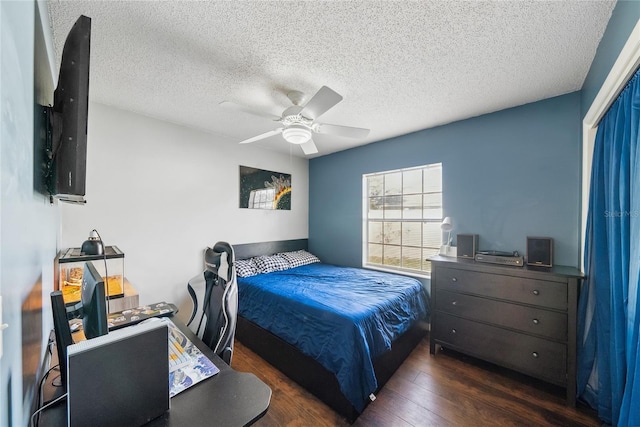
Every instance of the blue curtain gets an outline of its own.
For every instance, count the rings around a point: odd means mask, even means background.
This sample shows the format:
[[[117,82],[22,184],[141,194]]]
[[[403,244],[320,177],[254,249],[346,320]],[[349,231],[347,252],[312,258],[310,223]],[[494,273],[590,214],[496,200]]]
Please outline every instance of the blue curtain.
[[[640,78],[637,72],[599,124],[594,149],[585,246],[585,266],[587,277],[581,290],[578,314],[578,395],[595,408],[603,421],[618,426],[640,426],[640,350],[638,336],[640,307],[638,297],[640,258],[640,150],[639,146],[640,114]]]

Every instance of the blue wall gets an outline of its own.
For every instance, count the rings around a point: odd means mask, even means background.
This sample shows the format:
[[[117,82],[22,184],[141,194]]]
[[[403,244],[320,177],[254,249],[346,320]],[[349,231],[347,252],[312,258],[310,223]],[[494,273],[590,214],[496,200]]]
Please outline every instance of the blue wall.
[[[617,3],[596,53],[596,54],[582,88],[582,118],[586,114],[618,56],[633,29],[640,18],[640,1],[624,1],[620,0]]]
[[[39,92],[35,87],[36,76],[44,75],[52,87],[53,83],[46,53],[44,60],[47,65],[37,73],[35,69],[35,26],[48,27],[48,17],[36,14],[36,3],[32,1],[0,1],[0,118],[0,292],[2,296],[2,320],[10,326],[3,333],[3,354],[0,360],[0,426],[26,426],[37,394],[37,371],[41,364],[52,323],[48,294],[53,290],[54,260],[56,256],[59,224],[58,207],[50,204],[48,198],[34,190],[42,186],[37,181],[40,176],[38,148],[34,140],[34,106]],[[47,98],[52,101],[53,90]],[[46,3],[42,7],[46,13]]]
[[[443,199],[445,216],[453,217],[454,233],[471,233],[480,234],[480,248],[510,251],[517,250],[524,254],[527,236],[544,236],[554,238],[555,264],[579,266],[579,224],[581,177],[580,92],[570,94],[398,137],[311,160],[309,166],[309,229],[310,249],[325,262],[353,266],[362,266],[362,174],[441,162],[443,166]]]

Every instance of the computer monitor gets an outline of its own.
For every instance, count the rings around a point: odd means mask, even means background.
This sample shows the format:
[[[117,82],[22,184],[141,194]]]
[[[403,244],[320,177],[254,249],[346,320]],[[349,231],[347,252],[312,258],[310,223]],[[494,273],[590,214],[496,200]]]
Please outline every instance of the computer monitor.
[[[67,346],[74,344],[72,337],[67,315],[67,311],[65,305],[62,292],[60,291],[55,291],[50,294],[53,315],[54,327],[54,331],[56,342],[56,346],[59,364],[60,377],[58,385],[66,386],[67,358]]]
[[[81,295],[83,327],[85,336],[88,340],[108,333],[108,326],[106,306],[105,288],[105,284],[103,279],[94,266],[89,260],[84,266]]]
[[[91,262],[85,262],[82,283],[81,304],[67,308],[61,291],[55,291],[50,294],[52,307],[56,344],[60,374],[60,384],[66,388],[67,358],[67,346],[74,344],[69,324],[69,318],[82,317],[84,333],[87,339],[94,338],[108,333],[105,293],[104,281]]]

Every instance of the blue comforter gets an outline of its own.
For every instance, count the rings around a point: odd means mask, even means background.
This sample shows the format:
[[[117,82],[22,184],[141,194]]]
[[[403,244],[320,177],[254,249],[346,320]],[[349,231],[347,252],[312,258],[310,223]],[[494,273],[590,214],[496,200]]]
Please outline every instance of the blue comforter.
[[[372,362],[377,356],[390,349],[393,341],[411,327],[416,320],[427,318],[427,299],[424,289],[418,280],[404,276],[356,268],[342,267],[316,263],[287,270],[238,279],[239,293],[239,313],[245,318],[268,330],[312,357],[336,376],[343,393],[359,412],[363,411],[367,398],[378,387]]]

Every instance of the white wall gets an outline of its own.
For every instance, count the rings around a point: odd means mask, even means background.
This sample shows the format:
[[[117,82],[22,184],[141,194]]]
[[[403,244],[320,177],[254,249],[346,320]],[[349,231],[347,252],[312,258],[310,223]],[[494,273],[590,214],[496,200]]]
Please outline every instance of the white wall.
[[[117,245],[125,254],[125,276],[139,290],[141,303],[167,301],[179,304],[187,297],[186,282],[203,270],[203,250],[220,240],[233,244],[308,237],[308,161],[251,145],[240,145],[216,135],[166,122],[92,102],[89,111],[86,199],[85,206],[61,203],[61,247],[79,247],[93,228],[97,229],[106,245]],[[292,174],[292,208],[289,212],[239,209],[239,165]]]

